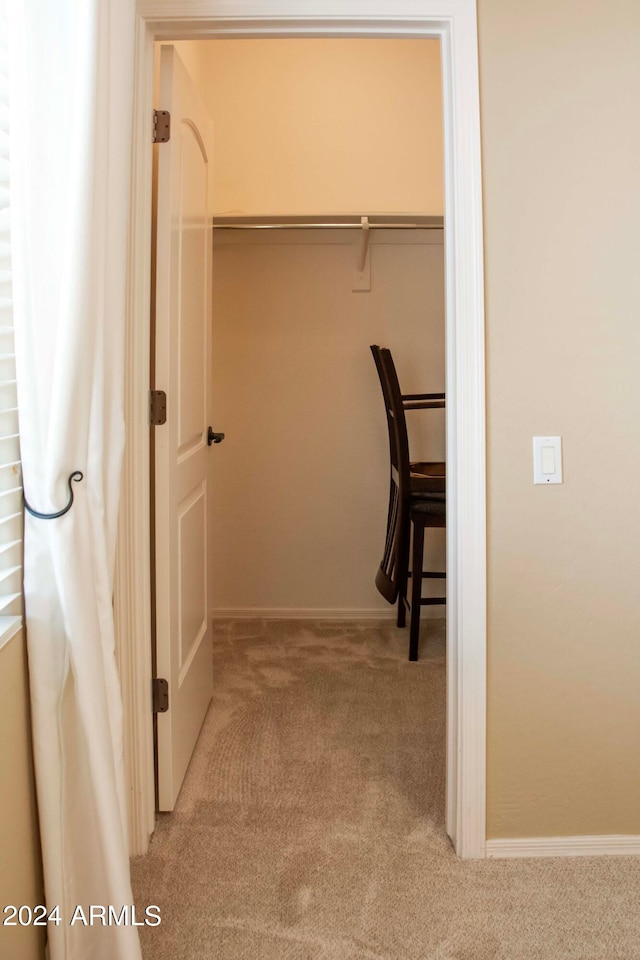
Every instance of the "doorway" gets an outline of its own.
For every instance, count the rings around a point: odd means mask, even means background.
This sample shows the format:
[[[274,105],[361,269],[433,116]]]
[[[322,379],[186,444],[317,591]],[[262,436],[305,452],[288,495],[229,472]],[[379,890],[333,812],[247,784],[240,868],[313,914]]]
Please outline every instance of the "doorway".
[[[369,619],[392,617],[392,611],[372,582],[382,556],[389,493],[387,438],[379,385],[369,347],[374,342],[391,347],[405,392],[445,390],[442,100],[439,40],[434,39],[304,38],[177,42],[174,48],[191,74],[212,119],[213,313],[213,427],[226,433],[225,443],[213,449],[210,611],[214,617]],[[414,459],[441,461],[446,457],[443,410],[408,417]],[[436,547],[429,569],[444,569],[444,530],[427,538]]]
[[[283,5],[275,3],[269,20],[263,5],[243,4],[243,17],[256,15],[256,21],[220,19],[218,5],[211,2],[209,19],[202,18],[202,4],[197,5],[200,20],[184,20],[187,4],[160,4],[162,12],[150,1],[140,17],[140,56],[138,80],[131,271],[131,319],[128,334],[128,443],[117,584],[116,609],[120,641],[120,658],[127,725],[128,762],[132,784],[131,827],[133,852],[143,852],[153,819],[149,687],[150,668],[144,646],[149,636],[148,595],[148,512],[144,509],[150,467],[138,440],[148,428],[146,405],[148,382],[148,330],[141,318],[148,315],[149,290],[142,277],[149,276],[150,147],[148,119],[152,101],[153,40],[164,37],[275,36],[422,36],[439,38],[442,46],[445,113],[445,185],[447,325],[448,439],[447,458],[452,479],[449,496],[448,720],[447,829],[460,856],[484,857],[485,751],[485,560],[483,314],[475,5],[452,4],[447,22],[430,17],[430,3],[389,3],[388,17],[411,16],[411,21],[381,18],[379,4],[373,17],[363,16],[361,4],[344,2],[344,13],[355,18],[348,23],[315,17],[277,22],[273,17],[283,16]],[[125,646],[124,637],[135,637],[135,643]],[[234,4],[225,5],[227,15]]]

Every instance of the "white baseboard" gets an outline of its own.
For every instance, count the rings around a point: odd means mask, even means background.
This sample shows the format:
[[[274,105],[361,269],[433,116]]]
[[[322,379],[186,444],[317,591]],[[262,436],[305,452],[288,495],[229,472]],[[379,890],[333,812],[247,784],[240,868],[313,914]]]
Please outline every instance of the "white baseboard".
[[[602,856],[640,856],[640,835],[603,835],[601,836],[567,836],[502,839],[487,840],[486,845],[486,858],[520,858]]]
[[[286,619],[313,620],[341,620],[352,621],[363,620],[394,621],[396,616],[396,607],[381,608],[259,608],[219,608],[211,610],[211,618],[216,619]],[[445,619],[444,608],[439,606],[424,607],[420,618]]]

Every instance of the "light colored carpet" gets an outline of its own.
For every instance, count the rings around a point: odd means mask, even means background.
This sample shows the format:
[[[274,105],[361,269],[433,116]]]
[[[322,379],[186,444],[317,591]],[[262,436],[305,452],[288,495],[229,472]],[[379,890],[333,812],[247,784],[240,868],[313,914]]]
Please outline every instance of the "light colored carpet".
[[[516,960],[640,960],[640,861],[629,858],[462,862],[455,858],[444,830],[444,650],[442,621],[426,621],[420,662],[407,663],[407,633],[389,625],[253,621],[218,623],[214,638],[215,695],[175,812],[159,819],[148,856],[134,861],[133,874],[137,905],[160,904],[163,924],[141,930],[145,960]]]

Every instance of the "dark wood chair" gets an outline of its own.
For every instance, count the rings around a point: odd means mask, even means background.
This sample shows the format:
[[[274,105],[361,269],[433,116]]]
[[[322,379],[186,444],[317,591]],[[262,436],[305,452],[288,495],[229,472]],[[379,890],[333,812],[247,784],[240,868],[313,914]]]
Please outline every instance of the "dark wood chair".
[[[389,603],[398,603],[397,623],[400,628],[406,626],[406,613],[410,612],[409,660],[418,660],[420,614],[421,606],[446,603],[445,597],[422,598],[422,579],[445,579],[446,573],[423,570],[424,529],[446,527],[446,471],[444,462],[411,462],[405,413],[409,410],[442,409],[445,405],[445,394],[402,394],[391,352],[386,348],[372,345],[371,349],[381,384],[388,429],[390,460],[390,492],[384,553],[376,577],[376,588]],[[412,531],[413,541],[411,572],[408,567]],[[411,583],[410,597],[408,587],[409,579]]]

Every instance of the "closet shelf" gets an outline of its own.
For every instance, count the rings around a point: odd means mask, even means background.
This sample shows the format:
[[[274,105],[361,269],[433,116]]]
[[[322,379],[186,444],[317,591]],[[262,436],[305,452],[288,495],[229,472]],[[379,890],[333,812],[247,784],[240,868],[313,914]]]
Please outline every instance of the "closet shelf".
[[[212,218],[213,229],[238,230],[316,229],[346,230],[379,229],[391,230],[432,229],[443,229],[445,219],[441,216],[405,215],[341,215],[315,216],[266,216],[262,217],[240,216],[216,216]]]

